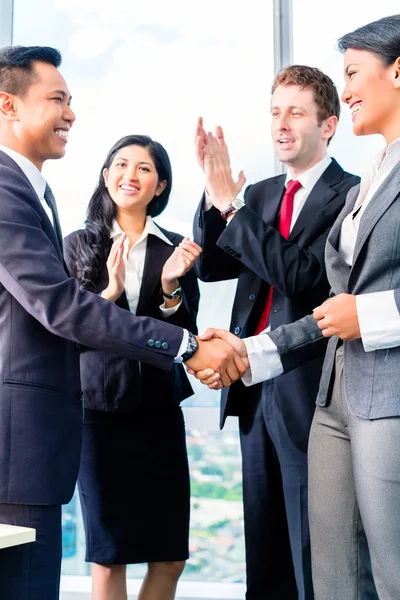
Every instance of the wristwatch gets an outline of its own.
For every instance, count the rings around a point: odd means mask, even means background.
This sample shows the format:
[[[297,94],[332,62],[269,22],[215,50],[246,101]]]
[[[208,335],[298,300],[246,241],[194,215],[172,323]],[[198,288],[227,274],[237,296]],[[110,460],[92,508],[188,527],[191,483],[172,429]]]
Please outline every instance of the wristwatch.
[[[221,211],[221,216],[225,221],[229,215],[241,209],[245,204],[243,200],[239,198],[233,198],[231,202],[224,211]]]
[[[180,286],[171,293],[167,293],[161,288],[161,294],[165,297],[171,300],[175,300],[178,298],[182,295],[182,289]]]
[[[191,358],[197,350],[199,345],[197,340],[194,334],[190,332],[188,332],[189,336],[188,343],[186,350],[181,356],[182,360],[182,362],[185,362]]]

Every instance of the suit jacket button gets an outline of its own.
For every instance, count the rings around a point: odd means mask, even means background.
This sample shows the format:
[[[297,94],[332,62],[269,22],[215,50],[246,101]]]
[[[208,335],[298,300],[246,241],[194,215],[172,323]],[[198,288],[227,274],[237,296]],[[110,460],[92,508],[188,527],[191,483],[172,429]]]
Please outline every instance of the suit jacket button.
[[[256,296],[255,297],[255,293],[254,295],[253,293],[249,295],[249,299],[250,301],[254,301]]]
[[[235,326],[234,333],[235,335],[239,335],[241,331],[241,327],[237,326],[236,328]]]
[[[164,350],[168,350],[169,346],[170,345],[166,342],[164,342],[161,344],[161,348]]]
[[[154,346],[155,348],[160,349],[162,345],[161,342],[162,341],[157,340],[156,342],[155,340]]]
[[[147,346],[150,347],[152,347],[156,344],[155,343],[154,339],[149,339],[147,342]]]
[[[83,401],[84,395],[82,390],[81,389],[78,393],[78,399],[79,401]]]
[[[81,344],[77,343],[75,343],[75,349],[78,351],[82,350],[81,349]]]

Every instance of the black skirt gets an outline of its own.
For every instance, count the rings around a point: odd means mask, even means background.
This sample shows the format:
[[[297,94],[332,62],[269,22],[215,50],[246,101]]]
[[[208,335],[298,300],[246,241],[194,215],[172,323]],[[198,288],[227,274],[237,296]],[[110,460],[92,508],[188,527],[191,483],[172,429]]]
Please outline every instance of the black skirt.
[[[89,410],[84,410],[82,458],[78,483],[86,537],[86,561],[107,564],[128,564],[149,562],[179,561],[188,559],[189,514],[190,510],[190,488],[184,424],[182,412],[179,407],[170,407],[164,410],[139,410],[129,413],[111,413]]]

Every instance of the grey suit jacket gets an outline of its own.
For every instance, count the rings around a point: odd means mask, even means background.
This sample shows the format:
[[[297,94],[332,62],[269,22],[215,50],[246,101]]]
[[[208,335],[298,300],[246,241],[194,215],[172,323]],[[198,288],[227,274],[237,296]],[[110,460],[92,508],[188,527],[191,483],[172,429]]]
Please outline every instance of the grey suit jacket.
[[[347,265],[338,253],[338,247],[342,222],[353,209],[359,192],[359,185],[349,191],[345,206],[333,226],[327,241],[325,255],[327,275],[331,288],[331,294],[347,293],[356,295],[390,290],[394,290],[396,304],[400,313],[400,161],[374,195],[361,217],[352,268]],[[344,343],[344,378],[346,395],[350,411],[360,418],[373,419],[400,415],[400,338],[398,346],[369,352],[364,351],[362,339]],[[279,351],[285,373],[325,351],[324,339],[313,317],[309,315],[294,323],[279,328],[269,334]],[[328,402],[338,337],[331,337],[326,352],[316,405],[323,406]]]

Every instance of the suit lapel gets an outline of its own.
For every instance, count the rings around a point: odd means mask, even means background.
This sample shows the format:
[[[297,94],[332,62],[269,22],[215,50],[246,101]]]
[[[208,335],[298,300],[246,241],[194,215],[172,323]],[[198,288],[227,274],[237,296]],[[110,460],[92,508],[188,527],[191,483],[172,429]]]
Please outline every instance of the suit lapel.
[[[315,220],[315,216],[319,214],[324,207],[337,195],[337,191],[332,186],[339,182],[343,174],[343,170],[333,158],[331,162],[325,170],[312,189],[303,207],[289,236],[288,240],[291,241],[297,237],[302,232],[304,228],[308,226]]]
[[[345,205],[333,225],[328,237],[325,250],[325,261],[329,283],[333,291],[336,295],[347,291],[347,288],[351,269],[339,253],[339,242],[342,225],[345,218],[353,209],[359,193],[360,186],[358,185],[349,191]]]
[[[332,227],[327,240],[327,245],[329,245],[336,250],[338,250],[339,244],[339,239],[341,231],[342,224],[347,215],[353,210],[356,201],[358,197],[360,188],[360,184],[359,184],[349,190],[345,204],[343,208]]]
[[[276,178],[274,182],[272,182],[271,186],[267,188],[262,206],[262,218],[267,224],[274,225],[276,224],[279,216],[280,206],[285,187],[284,185],[286,177],[284,175]]]
[[[355,248],[353,260],[353,267],[360,254],[360,252],[369,235],[377,222],[399,195],[399,182],[400,160],[375,193],[369,202],[360,220],[359,228]]]
[[[136,313],[138,315],[142,314],[147,303],[155,291],[160,284],[161,275],[164,264],[174,250],[174,246],[169,245],[156,236],[149,234],[147,241],[147,245],[143,276],[138,305]]]
[[[63,259],[63,251],[59,240],[54,227],[42,205],[41,201],[34,188],[32,184],[28,178],[20,167],[9,155],[2,151],[0,151],[0,159],[2,164],[8,166],[13,170],[21,174],[25,179],[31,188],[33,197],[37,203],[38,209],[44,219],[48,221],[49,225],[48,232],[52,238],[55,247],[64,266],[66,272],[68,273],[67,267]]]

